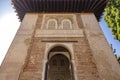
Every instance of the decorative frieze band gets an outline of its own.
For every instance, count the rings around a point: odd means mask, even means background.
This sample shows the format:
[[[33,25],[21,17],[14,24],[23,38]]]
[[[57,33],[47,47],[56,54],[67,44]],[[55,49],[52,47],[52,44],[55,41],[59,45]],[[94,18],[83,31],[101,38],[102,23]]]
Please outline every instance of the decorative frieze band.
[[[79,30],[36,30],[35,37],[84,37],[83,30],[81,29]]]

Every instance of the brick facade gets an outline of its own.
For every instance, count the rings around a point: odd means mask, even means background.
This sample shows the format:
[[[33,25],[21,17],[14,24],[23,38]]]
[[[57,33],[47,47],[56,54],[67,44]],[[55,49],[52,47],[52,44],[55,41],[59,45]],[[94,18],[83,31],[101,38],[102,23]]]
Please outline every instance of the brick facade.
[[[84,34],[84,37],[35,37],[35,35],[34,33],[33,39],[31,43],[31,45],[28,50],[28,56],[26,57],[26,61],[23,67],[23,69],[20,74],[19,79],[20,80],[42,80],[43,66],[44,63],[43,62],[45,54],[44,55],[45,51],[46,43],[59,43],[60,45],[61,41],[63,43],[71,43],[73,44],[74,56],[76,66],[73,67],[76,67],[76,72],[74,72],[77,77],[78,80],[80,79],[81,80],[85,79],[86,80],[92,80],[92,79],[96,80],[100,80],[98,73],[97,68],[95,64],[95,61],[92,54],[91,55],[91,50],[89,46],[89,44]],[[39,15],[36,25],[36,30],[39,29],[41,29],[42,20],[43,18],[44,20],[43,15]],[[79,14],[76,14],[77,18],[77,24],[78,24],[80,29],[84,28],[83,27],[80,16]]]
[[[49,53],[50,49],[54,48],[56,46],[60,46],[65,47],[69,51],[71,58],[70,60],[73,67],[73,75],[75,80],[120,80],[120,67],[112,52],[112,51],[107,42],[100,28],[99,27],[97,20],[95,18],[94,14],[90,13],[74,13],[69,14],[65,13],[59,14],[47,14],[31,13],[27,13],[22,23],[8,52],[5,59],[2,64],[0,70],[0,80],[45,80],[45,76],[46,64],[48,61],[47,57]],[[57,22],[58,27],[55,29],[51,30],[47,28],[47,26],[49,19],[55,19],[53,20]],[[72,27],[72,29],[70,28],[69,30],[69,25],[64,23],[65,24],[61,23],[66,20]],[[67,28],[64,28],[64,24],[65,25],[67,25]],[[65,55],[68,57],[69,53]]]

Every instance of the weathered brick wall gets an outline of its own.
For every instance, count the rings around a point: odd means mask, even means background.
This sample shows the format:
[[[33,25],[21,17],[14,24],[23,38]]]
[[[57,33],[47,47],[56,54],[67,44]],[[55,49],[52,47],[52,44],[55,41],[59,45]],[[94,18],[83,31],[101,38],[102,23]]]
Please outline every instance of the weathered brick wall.
[[[78,41],[78,43],[75,43],[74,46],[75,59],[76,67],[77,71],[76,69],[77,73],[76,71],[77,77],[77,79],[80,80],[100,80],[97,69],[93,56],[91,52],[91,50],[87,41],[85,38],[79,38]]]
[[[43,65],[42,61],[43,63],[43,57],[45,46],[45,44],[41,42],[41,39],[38,39],[34,37],[35,31],[36,29],[40,28],[42,20],[43,15],[38,15],[38,18],[36,24],[36,28],[34,30],[31,42],[30,41],[30,45],[28,49],[26,59],[24,63],[23,68],[21,70],[20,77],[19,75],[19,80],[40,80],[41,78],[41,76],[43,68],[42,63]]]
[[[23,67],[23,71],[21,71],[21,72],[19,80],[41,80],[41,75],[42,73],[43,67],[42,63],[43,65],[43,60],[45,59],[43,59],[45,48],[45,43],[42,43],[40,39],[34,39],[31,46],[29,48],[28,52],[28,56],[26,57],[26,61]]]
[[[76,77],[77,77],[77,80],[99,80],[98,72],[92,55],[91,52],[88,42],[85,37],[85,34],[84,37],[75,37],[77,38],[73,37],[35,37],[35,32],[34,32],[32,40],[31,45],[28,50],[28,54],[26,58],[26,61],[23,67],[23,71],[22,69],[19,77],[19,80],[42,80],[43,67],[44,61],[43,62],[45,54],[46,43],[49,43],[49,41],[54,41],[52,42],[53,44],[55,40],[55,44],[58,41],[62,41],[62,43],[72,43],[73,45],[74,55],[75,63],[74,68],[76,68],[76,72],[74,72]],[[41,27],[43,16],[42,14],[39,14],[38,19],[36,24],[36,28],[35,31],[39,29],[41,29]],[[83,26],[80,18],[80,14],[76,14],[76,17],[78,25],[80,29],[83,29]],[[67,41],[69,42],[66,42]],[[59,43],[60,45],[60,42]]]
[[[91,13],[71,14],[70,15],[64,14],[58,14],[60,15],[55,14],[51,14],[44,16],[47,18],[45,19],[50,18],[53,16],[57,19],[61,16],[64,21],[64,18],[69,19],[69,17],[73,28],[70,30],[69,28],[68,30],[57,28],[59,30],[53,29],[55,30],[49,30],[46,28],[42,30],[41,26],[45,27],[46,21],[43,26],[43,23],[42,25],[43,19],[43,15],[45,14],[32,13],[27,13],[25,17],[10,48],[4,61],[1,66],[0,73],[0,80],[44,80],[44,75],[45,63],[47,59],[45,56],[47,56],[46,49],[50,48],[51,44],[53,45],[58,43],[59,44],[63,45],[63,44],[68,47],[71,53],[71,56],[74,57],[71,61],[73,65],[73,68],[75,80],[120,80],[120,76],[119,78],[120,72],[120,67],[114,55],[113,54],[111,49],[106,41],[100,28],[94,16],[95,15]],[[55,21],[60,21],[59,26],[60,28],[61,24],[61,21],[63,20],[57,20]]]
[[[45,49],[46,45],[45,47],[46,42],[42,42],[42,41],[47,40],[56,41],[54,40],[61,41],[79,41],[74,43],[73,44],[75,59],[75,64],[77,65],[73,67],[76,67],[77,71],[78,72],[73,72],[76,73],[77,77],[78,80],[99,80],[99,78],[96,66],[94,62],[93,56],[92,56],[90,48],[88,42],[87,44],[87,40],[84,38],[34,38],[33,43],[32,41],[32,46],[30,47],[28,51],[28,55],[24,66],[22,71],[21,72],[19,80],[41,80],[42,76],[43,66],[44,55]]]

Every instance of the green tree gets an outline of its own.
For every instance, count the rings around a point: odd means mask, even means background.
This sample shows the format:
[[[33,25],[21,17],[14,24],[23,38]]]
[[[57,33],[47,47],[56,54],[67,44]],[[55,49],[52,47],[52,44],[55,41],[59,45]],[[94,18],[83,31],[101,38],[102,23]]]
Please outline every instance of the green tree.
[[[110,44],[112,50],[116,58],[120,65],[120,54],[118,57],[117,54],[114,53],[116,53],[116,49],[113,48],[112,44]]]
[[[112,33],[114,36],[114,38],[120,41],[120,0],[109,0],[107,7],[105,9],[105,20],[110,28],[111,28],[112,32]]]
[[[117,59],[120,65],[120,56],[117,56]]]

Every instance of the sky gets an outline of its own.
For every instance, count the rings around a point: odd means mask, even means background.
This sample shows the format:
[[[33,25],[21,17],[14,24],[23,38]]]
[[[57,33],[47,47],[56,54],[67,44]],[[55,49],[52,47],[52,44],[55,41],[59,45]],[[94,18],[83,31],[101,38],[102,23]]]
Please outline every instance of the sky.
[[[1,0],[0,5],[0,63],[1,65],[2,61],[4,58],[11,43],[14,38],[15,35],[19,27],[20,23],[18,17],[17,18],[15,11],[14,13],[14,9],[13,9],[11,4],[11,0]],[[116,49],[116,53],[114,54],[120,55],[120,42],[114,39],[113,35],[112,35],[111,31],[107,26],[104,20],[104,15],[99,23],[101,27],[101,29],[102,29],[107,40],[109,44],[112,44],[114,49]]]

